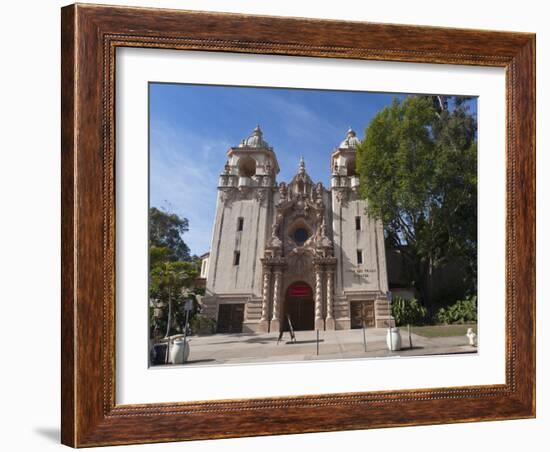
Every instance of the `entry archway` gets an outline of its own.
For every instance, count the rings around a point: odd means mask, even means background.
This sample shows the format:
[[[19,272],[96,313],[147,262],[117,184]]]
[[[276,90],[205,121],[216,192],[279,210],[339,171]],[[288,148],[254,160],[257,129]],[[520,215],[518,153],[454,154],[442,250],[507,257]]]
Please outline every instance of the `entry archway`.
[[[284,307],[284,323],[287,328],[288,316],[292,323],[293,329],[297,331],[310,330],[314,330],[314,317],[315,319],[314,308],[313,291],[311,287],[307,282],[299,281],[291,284],[286,291]]]

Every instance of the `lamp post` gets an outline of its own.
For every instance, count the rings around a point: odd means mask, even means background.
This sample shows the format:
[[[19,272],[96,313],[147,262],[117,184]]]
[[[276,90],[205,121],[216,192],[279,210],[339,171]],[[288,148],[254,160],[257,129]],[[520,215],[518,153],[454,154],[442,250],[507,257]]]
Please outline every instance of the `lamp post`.
[[[393,296],[391,291],[387,292],[388,312],[389,317],[388,321],[389,325],[388,324],[388,329],[390,340],[390,351],[393,351],[393,344],[392,333],[391,328],[392,330],[391,321],[391,307]]]
[[[193,301],[191,298],[187,298],[183,306],[183,310],[184,309],[186,314],[185,314],[184,335],[184,345],[183,343],[184,350],[186,350],[187,342],[186,340],[187,336],[188,327],[189,321],[189,313],[193,308]]]
[[[367,350],[366,332],[366,320],[363,316],[362,321],[363,338],[364,348],[365,353]]]

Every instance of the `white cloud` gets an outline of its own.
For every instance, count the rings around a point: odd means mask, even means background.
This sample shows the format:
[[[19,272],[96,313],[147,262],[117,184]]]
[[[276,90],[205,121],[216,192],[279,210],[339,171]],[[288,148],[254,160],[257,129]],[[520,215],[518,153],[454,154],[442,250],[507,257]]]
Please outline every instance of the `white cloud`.
[[[283,118],[283,122],[280,125],[284,128],[287,135],[294,138],[316,142],[320,141],[319,131],[330,134],[334,133],[338,134],[340,131],[336,126],[310,108],[306,107],[303,103],[291,101],[274,95],[264,97],[265,107],[272,110]]]
[[[200,255],[210,248],[211,230],[214,218],[217,188],[217,178],[224,160],[225,151],[229,148],[228,143],[220,140],[210,140],[196,135],[182,127],[174,128],[163,122],[155,121],[151,125],[150,174],[150,206],[164,207],[189,220],[190,229],[184,236],[185,241],[191,249],[191,253]]]

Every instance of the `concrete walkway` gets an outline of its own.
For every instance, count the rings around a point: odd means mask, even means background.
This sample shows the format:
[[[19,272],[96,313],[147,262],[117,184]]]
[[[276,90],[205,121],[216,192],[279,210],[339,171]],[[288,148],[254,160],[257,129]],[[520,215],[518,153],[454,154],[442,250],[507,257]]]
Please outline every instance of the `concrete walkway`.
[[[406,329],[401,330],[403,350],[388,352],[385,340],[386,329],[367,328],[366,333],[366,352],[364,348],[363,330],[319,331],[319,354],[317,354],[316,331],[296,331],[296,343],[290,342],[290,336],[288,332],[284,334],[283,338],[277,345],[278,333],[268,333],[218,334],[206,336],[192,336],[188,338],[190,346],[189,361],[183,366],[198,365],[209,365],[292,361],[363,358],[368,357],[413,356],[441,354],[474,353],[478,350],[469,345],[466,336],[427,338],[412,334],[413,348],[409,348],[409,343]]]

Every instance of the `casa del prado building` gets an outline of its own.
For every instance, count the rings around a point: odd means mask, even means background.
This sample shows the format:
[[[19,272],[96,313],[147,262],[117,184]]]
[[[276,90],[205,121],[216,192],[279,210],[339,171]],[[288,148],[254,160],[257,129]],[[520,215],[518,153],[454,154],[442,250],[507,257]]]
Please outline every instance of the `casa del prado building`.
[[[203,256],[202,269],[206,291],[201,301],[203,314],[215,320],[218,332],[279,332],[289,319],[295,330],[337,330],[363,327],[363,323],[374,328],[388,326],[390,319],[387,301],[388,279],[382,223],[366,215],[366,202],[358,195],[359,179],[355,172],[356,150],[360,141],[350,127],[345,138],[332,153],[327,152],[327,167],[331,173],[331,187],[327,188],[309,177],[305,160],[297,160],[297,171],[292,180],[277,182],[279,166],[275,150],[264,139],[259,125],[249,137],[227,151],[227,161],[219,177],[217,203],[210,252]]]

